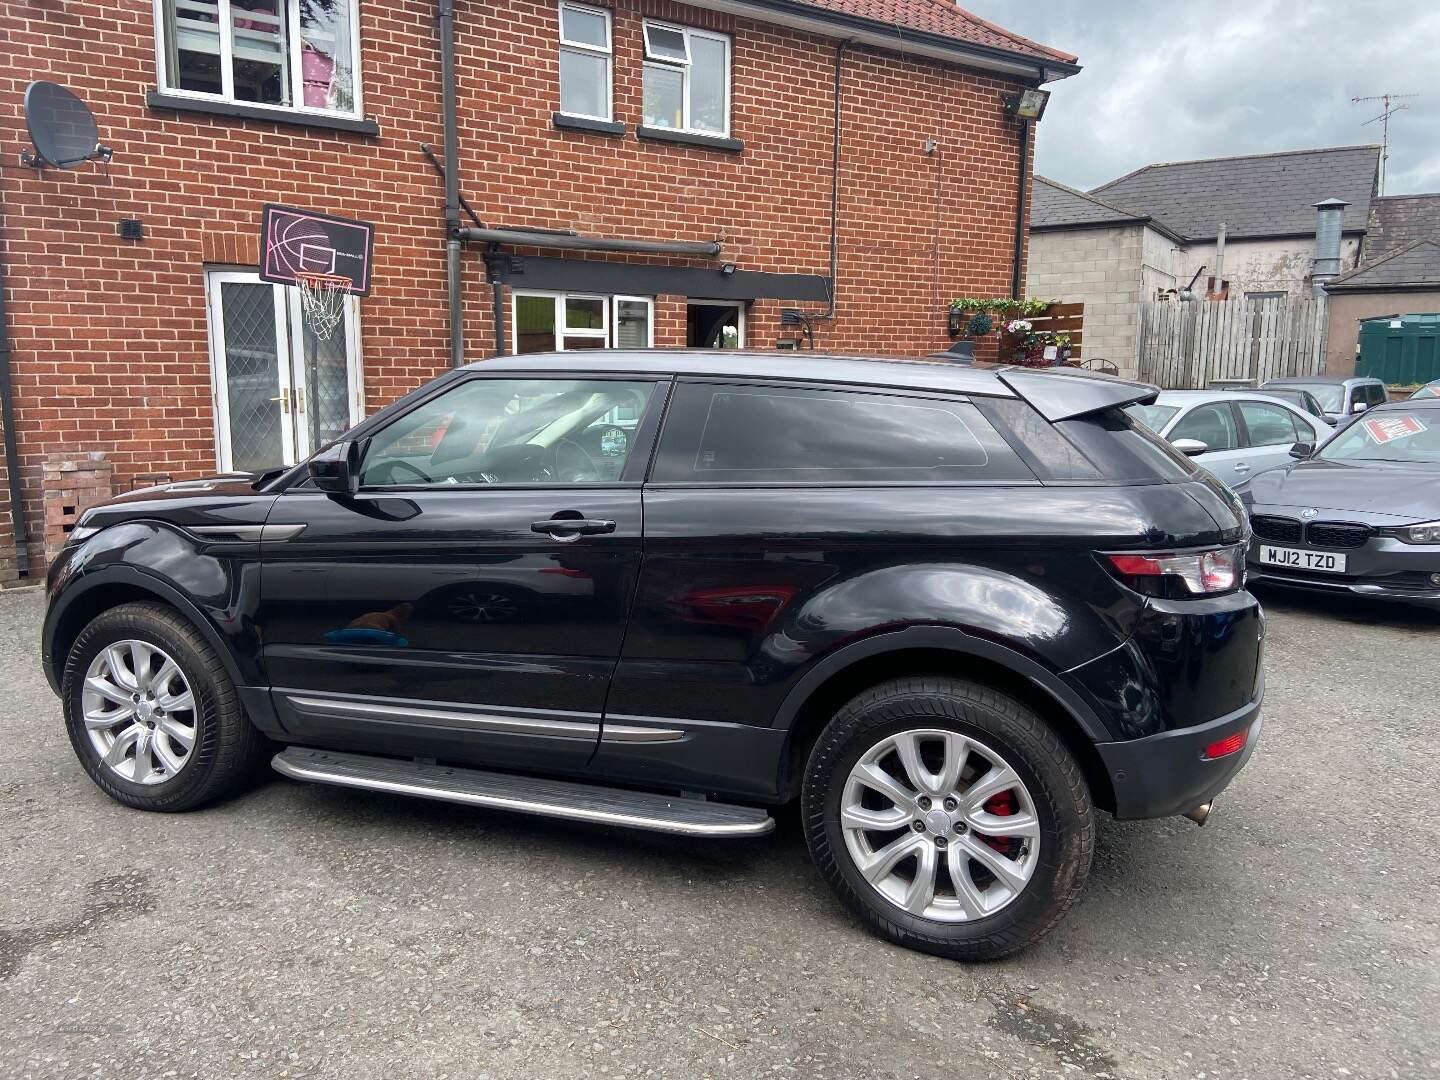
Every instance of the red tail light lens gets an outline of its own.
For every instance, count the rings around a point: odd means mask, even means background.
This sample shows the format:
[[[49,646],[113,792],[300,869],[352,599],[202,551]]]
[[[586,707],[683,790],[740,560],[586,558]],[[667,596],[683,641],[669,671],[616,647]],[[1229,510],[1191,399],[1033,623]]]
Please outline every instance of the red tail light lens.
[[[1197,552],[1173,553],[1106,553],[1104,557],[1117,575],[1131,588],[1148,595],[1172,597],[1221,594],[1241,588],[1244,580],[1244,546],[1233,546]]]
[[[1244,748],[1248,739],[1248,729],[1242,729],[1225,738],[1212,743],[1207,746],[1203,756],[1206,760],[1211,760],[1224,757],[1238,752]]]

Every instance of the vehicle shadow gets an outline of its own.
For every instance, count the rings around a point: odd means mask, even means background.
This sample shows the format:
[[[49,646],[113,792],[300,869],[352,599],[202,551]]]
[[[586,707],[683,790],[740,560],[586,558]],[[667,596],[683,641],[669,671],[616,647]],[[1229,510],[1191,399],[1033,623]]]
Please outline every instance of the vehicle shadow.
[[[1440,609],[1429,609],[1416,604],[1383,601],[1350,594],[1334,594],[1276,587],[1254,581],[1248,587],[1262,602],[1267,611],[1317,615],[1360,626],[1387,626],[1421,629],[1440,629]]]

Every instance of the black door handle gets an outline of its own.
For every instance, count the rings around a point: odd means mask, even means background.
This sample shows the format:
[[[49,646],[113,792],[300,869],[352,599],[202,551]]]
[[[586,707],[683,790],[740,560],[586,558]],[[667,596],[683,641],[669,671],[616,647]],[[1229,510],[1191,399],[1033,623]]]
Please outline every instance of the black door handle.
[[[530,527],[533,532],[571,538],[575,538],[581,535],[601,534],[615,532],[617,522],[610,520],[575,518],[552,518],[546,520],[533,522]]]

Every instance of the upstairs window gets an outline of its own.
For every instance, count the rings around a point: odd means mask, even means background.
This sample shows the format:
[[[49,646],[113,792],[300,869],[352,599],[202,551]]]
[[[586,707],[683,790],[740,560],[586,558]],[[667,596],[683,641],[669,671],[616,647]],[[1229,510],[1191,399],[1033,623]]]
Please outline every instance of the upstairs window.
[[[560,77],[560,112],[570,115],[607,121],[611,119],[612,46],[610,14],[607,10],[563,1],[559,9],[560,43],[559,71]]]
[[[358,0],[155,0],[158,83],[163,92],[295,110],[358,116],[360,111]]]
[[[643,78],[643,118],[645,126],[725,137],[729,136],[730,40],[726,35],[646,21],[644,25],[645,59]]]

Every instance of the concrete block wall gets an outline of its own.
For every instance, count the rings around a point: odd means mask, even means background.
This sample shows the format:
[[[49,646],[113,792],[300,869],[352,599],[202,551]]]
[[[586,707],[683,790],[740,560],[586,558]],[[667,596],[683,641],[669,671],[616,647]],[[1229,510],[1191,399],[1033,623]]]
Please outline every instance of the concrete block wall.
[[[1035,232],[1031,233],[1026,294],[1067,303],[1084,303],[1084,359],[1105,358],[1116,364],[1123,375],[1137,373],[1136,322],[1140,295],[1143,225],[1128,225],[1119,227]]]

